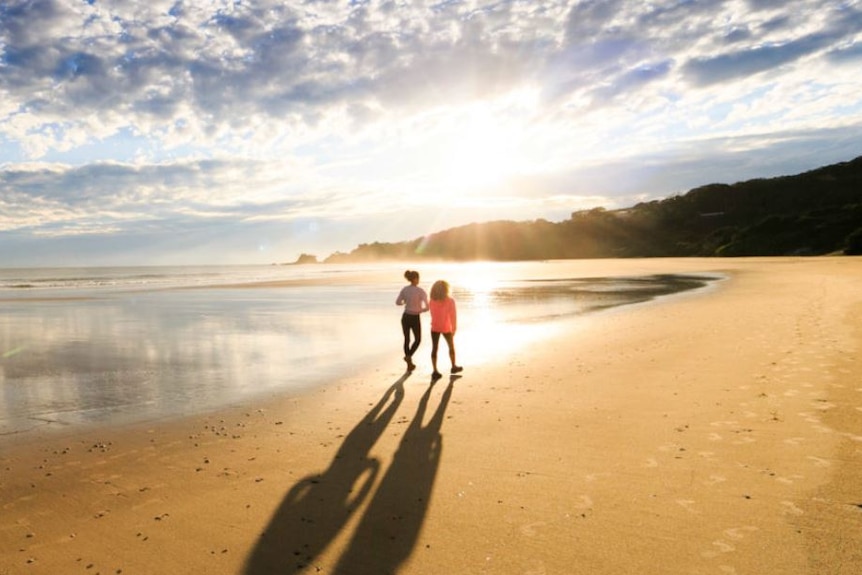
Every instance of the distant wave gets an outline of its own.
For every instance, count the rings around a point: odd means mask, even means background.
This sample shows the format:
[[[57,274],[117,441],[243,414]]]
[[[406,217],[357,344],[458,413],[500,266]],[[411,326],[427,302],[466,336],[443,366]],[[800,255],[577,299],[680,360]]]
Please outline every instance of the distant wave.
[[[157,287],[176,287],[247,281],[257,281],[285,276],[284,271],[270,266],[225,266],[173,267],[156,267],[55,268],[9,269],[0,269],[0,289],[24,290],[115,289]]]

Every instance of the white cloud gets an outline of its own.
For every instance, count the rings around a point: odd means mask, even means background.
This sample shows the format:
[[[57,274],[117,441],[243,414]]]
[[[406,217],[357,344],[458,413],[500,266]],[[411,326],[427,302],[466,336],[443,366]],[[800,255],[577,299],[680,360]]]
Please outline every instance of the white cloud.
[[[342,2],[114,1],[9,0],[0,7],[0,148],[11,155],[0,159],[0,229],[25,235],[134,234],[137,226],[155,232],[180,224],[211,229],[265,222],[332,221],[352,231],[342,233],[321,223],[315,228],[353,242],[367,220],[401,238],[422,226],[420,212],[458,198],[448,222],[516,215],[566,214],[561,197],[577,210],[599,201],[608,206],[650,194],[674,193],[734,173],[740,178],[803,170],[858,154],[862,80],[849,72],[862,60],[862,2],[851,0],[653,2],[581,1]],[[806,155],[794,152],[802,146],[820,146]]]

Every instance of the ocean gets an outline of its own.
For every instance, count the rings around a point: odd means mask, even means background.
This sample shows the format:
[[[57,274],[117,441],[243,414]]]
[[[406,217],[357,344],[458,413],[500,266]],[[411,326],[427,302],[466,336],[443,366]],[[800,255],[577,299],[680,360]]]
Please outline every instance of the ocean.
[[[110,424],[195,414],[272,394],[297,393],[372,367],[402,369],[400,309],[394,303],[409,264],[388,264],[0,269],[0,436],[13,437],[36,428],[67,429],[71,426]],[[609,275],[606,262],[558,261],[554,262],[417,264],[426,291],[437,278],[449,281],[458,304],[459,330],[456,339],[459,362],[473,369],[516,346],[551,336],[560,321],[706,287],[719,277],[706,275]],[[417,355],[418,373],[430,372],[428,318],[423,316],[424,341]],[[443,366],[448,365],[444,345]]]

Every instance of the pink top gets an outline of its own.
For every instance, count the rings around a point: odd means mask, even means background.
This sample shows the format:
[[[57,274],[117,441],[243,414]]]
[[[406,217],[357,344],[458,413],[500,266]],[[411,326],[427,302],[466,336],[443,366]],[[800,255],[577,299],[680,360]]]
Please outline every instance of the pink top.
[[[455,299],[448,297],[444,300],[431,300],[429,303],[431,318],[431,331],[441,333],[455,333],[457,326],[457,313]]]

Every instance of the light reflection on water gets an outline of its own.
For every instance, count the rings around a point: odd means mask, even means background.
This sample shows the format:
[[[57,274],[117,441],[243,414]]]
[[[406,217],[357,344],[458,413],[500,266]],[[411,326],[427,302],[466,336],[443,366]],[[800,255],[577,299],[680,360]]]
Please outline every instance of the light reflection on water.
[[[0,304],[0,434],[11,434],[40,425],[62,425],[156,418],[205,411],[259,394],[313,386],[372,365],[400,365],[400,311],[393,302],[402,283],[386,268],[386,279],[270,288],[115,291],[95,293],[90,300],[10,300]],[[460,363],[474,367],[535,339],[552,335],[556,325],[552,320],[648,299],[675,291],[702,286],[703,277],[591,278],[539,277],[530,273],[512,274],[513,267],[503,265],[469,273],[459,266],[429,267],[421,285],[429,286],[438,277],[450,278],[459,311],[459,329],[456,339]],[[418,355],[419,371],[430,371],[428,317],[423,317],[424,340]],[[441,368],[448,368],[444,343]]]
[[[300,387],[316,380],[320,374],[347,369],[356,358],[375,353],[370,339],[355,336],[379,318],[362,305],[362,292],[356,293],[348,304],[340,303],[338,314],[321,302],[328,290],[324,288],[312,294],[297,292],[292,298],[266,290],[211,290],[147,293],[134,296],[70,302],[41,302],[37,305],[16,305],[4,310],[0,345],[7,355],[0,363],[0,390],[3,400],[0,410],[0,432],[21,428],[22,420],[61,422],[96,422],[115,417],[154,417],[196,412],[222,405],[246,396],[284,387]]]
[[[650,300],[674,293],[703,287],[709,279],[703,276],[662,275],[655,276],[608,278],[558,278],[534,280],[496,281],[484,276],[455,288],[453,296],[459,303],[459,309],[466,308],[470,318],[465,323],[470,326],[468,332],[458,336],[457,347],[459,355],[480,362],[492,359],[539,338],[553,338],[560,326],[556,320]]]

